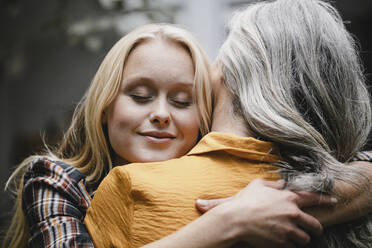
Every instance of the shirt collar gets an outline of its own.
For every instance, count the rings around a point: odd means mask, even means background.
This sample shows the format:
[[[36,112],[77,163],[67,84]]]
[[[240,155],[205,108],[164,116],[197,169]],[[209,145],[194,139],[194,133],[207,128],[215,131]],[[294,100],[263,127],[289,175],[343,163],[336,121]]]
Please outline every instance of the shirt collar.
[[[201,139],[198,143],[187,155],[193,155],[211,152],[219,151],[223,151],[228,153],[239,157],[262,162],[275,162],[279,160],[279,155],[278,157],[277,152],[274,148],[273,143],[264,141],[261,141],[251,137],[242,137],[230,134],[217,132],[210,132]]]

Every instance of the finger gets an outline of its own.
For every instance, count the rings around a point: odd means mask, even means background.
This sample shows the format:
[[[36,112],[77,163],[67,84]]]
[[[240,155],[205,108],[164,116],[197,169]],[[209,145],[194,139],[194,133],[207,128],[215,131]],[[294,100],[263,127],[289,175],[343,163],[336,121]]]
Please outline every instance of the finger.
[[[231,200],[233,199],[233,195],[232,197],[223,198],[207,200],[203,199],[197,199],[196,204],[196,208],[203,213],[206,212],[211,209],[221,204]]]
[[[328,195],[317,193],[301,191],[302,192],[296,192],[297,196],[296,200],[296,204],[301,208],[306,207],[310,207],[316,205],[328,206],[332,206],[336,204],[338,202],[336,198]]]
[[[280,190],[281,189],[283,189],[285,185],[285,181],[282,179],[275,181],[261,180],[262,184],[268,187],[269,187]]]
[[[314,235],[318,236],[322,234],[323,230],[323,228],[319,221],[315,218],[312,216],[301,211],[301,213],[298,217],[296,221],[296,224],[303,229],[313,235]]]
[[[296,248],[298,245],[303,246],[309,243],[311,239],[311,237],[305,232],[301,229],[297,227],[293,227],[295,228],[290,232],[288,237],[289,237],[290,241],[291,239],[296,245],[297,243]]]

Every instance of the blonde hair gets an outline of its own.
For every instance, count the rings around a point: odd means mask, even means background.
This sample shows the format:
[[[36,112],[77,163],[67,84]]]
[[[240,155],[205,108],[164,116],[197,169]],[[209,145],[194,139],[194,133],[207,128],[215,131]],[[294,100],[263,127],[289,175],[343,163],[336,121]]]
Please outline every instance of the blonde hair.
[[[222,65],[226,85],[230,90],[234,99],[236,113],[243,117],[249,130],[258,138],[274,142],[279,148],[283,161],[280,165],[284,168],[283,172],[287,177],[287,185],[290,189],[317,191],[330,193],[334,179],[345,181],[360,189],[364,185],[369,185],[369,179],[350,166],[346,166],[342,163],[350,161],[365,143],[371,128],[371,109],[370,100],[355,42],[345,28],[337,10],[326,2],[315,0],[279,0],[254,4],[235,14],[230,23],[230,33],[219,54],[218,59]],[[317,240],[308,247],[340,247],[336,244],[350,244],[346,247],[372,247],[372,227],[369,223],[369,227],[363,226],[363,232],[351,230],[350,226],[335,234],[328,232],[321,241]]]
[[[45,155],[54,160],[61,160],[75,167],[85,175],[88,183],[95,183],[113,168],[110,153],[110,146],[106,137],[104,128],[102,124],[102,113],[113,101],[118,93],[122,80],[124,65],[132,49],[143,41],[153,39],[164,39],[181,44],[190,54],[193,62],[195,71],[194,80],[195,99],[200,117],[200,134],[204,135],[209,132],[211,122],[212,104],[211,88],[209,75],[210,69],[207,57],[196,40],[189,32],[175,26],[166,24],[150,24],[139,27],[122,38],[111,48],[101,64],[88,90],[76,108],[70,126],[64,136],[61,143],[55,152],[48,151]],[[22,209],[22,198],[23,176],[29,164],[40,156],[30,156],[21,163],[8,180],[6,187],[17,195],[15,213],[3,244],[12,247],[22,247],[26,245],[28,237],[28,229]],[[10,189],[12,185],[14,189]]]

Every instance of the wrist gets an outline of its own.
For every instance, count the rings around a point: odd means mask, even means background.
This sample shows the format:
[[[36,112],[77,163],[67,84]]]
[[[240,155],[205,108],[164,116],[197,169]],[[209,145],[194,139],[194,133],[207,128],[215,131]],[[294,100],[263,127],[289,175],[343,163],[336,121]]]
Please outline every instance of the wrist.
[[[220,226],[219,238],[225,247],[229,247],[238,242],[242,240],[243,232],[242,224],[240,218],[236,212],[233,207],[231,203],[226,203],[220,205],[209,211],[210,213],[215,215],[216,220],[217,220],[215,224]]]

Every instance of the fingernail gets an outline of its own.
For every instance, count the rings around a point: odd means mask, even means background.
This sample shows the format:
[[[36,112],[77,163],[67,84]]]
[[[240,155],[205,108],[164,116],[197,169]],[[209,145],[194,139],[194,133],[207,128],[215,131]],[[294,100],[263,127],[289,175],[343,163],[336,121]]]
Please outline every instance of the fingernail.
[[[331,203],[334,204],[338,203],[338,199],[334,197],[331,197]]]
[[[203,207],[207,206],[207,201],[206,200],[198,199],[196,200],[198,201],[196,201],[198,205]]]

